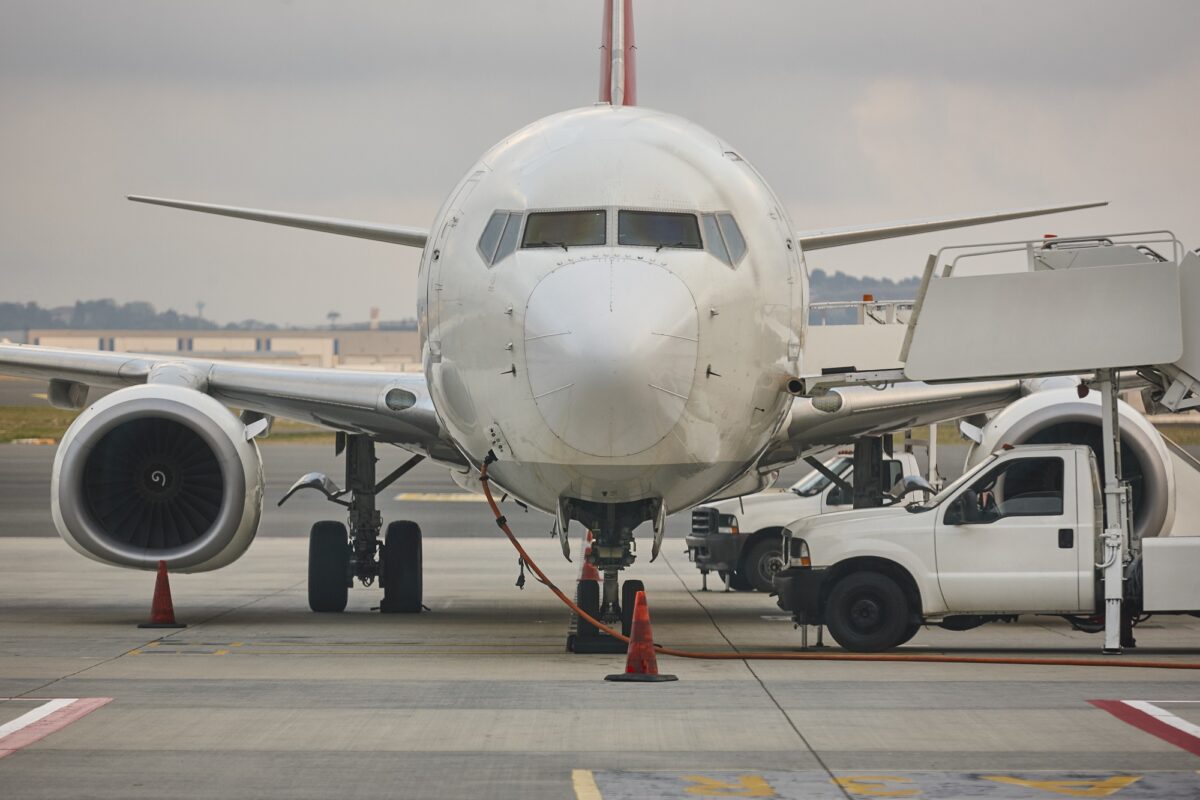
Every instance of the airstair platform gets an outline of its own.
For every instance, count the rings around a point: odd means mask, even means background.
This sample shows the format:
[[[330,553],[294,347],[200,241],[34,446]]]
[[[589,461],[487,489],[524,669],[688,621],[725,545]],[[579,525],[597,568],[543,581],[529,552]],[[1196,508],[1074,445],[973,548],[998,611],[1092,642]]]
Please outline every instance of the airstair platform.
[[[876,385],[906,381],[951,382],[1065,375],[1091,375],[1099,370],[1136,371],[1150,386],[1151,410],[1178,411],[1200,407],[1200,255],[1187,249],[1170,231],[1147,232],[990,243],[944,248],[929,256],[918,295],[907,316],[904,335],[897,359],[886,354],[878,363],[858,362],[855,367],[830,369],[825,363],[815,365],[790,386],[795,393],[809,395],[840,386]]]

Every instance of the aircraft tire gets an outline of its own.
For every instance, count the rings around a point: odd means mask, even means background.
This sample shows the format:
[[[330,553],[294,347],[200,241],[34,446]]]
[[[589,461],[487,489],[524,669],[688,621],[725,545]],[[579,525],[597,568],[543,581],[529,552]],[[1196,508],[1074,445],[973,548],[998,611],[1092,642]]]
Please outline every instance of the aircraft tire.
[[[334,521],[321,521],[314,524],[310,531],[308,567],[308,600],[311,611],[339,613],[345,610],[348,600],[350,551],[346,526],[342,523]]]
[[[585,612],[598,620],[600,614],[600,589],[598,581],[590,580],[583,580],[578,582],[578,600],[577,605]],[[600,635],[598,629],[581,616],[578,620],[576,639],[594,639]]]
[[[644,583],[640,580],[627,580],[622,583],[621,598],[621,631],[624,636],[631,636],[633,615],[637,592],[644,591]]]
[[[415,522],[404,520],[390,523],[387,528],[383,550],[381,555],[384,596],[379,609],[384,613],[418,613],[422,610],[423,588],[423,563],[421,530]]]

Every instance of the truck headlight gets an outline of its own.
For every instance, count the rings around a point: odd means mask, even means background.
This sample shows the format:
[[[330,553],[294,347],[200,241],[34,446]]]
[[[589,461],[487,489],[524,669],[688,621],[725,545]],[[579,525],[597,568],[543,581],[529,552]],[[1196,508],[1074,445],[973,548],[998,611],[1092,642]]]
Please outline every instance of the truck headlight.
[[[728,533],[736,536],[740,533],[736,516],[727,514],[720,514],[718,520],[718,533]]]
[[[793,537],[789,537],[789,547],[788,551],[789,561],[791,565],[797,565],[803,567],[811,567],[811,560],[809,548],[807,542],[803,539]]]

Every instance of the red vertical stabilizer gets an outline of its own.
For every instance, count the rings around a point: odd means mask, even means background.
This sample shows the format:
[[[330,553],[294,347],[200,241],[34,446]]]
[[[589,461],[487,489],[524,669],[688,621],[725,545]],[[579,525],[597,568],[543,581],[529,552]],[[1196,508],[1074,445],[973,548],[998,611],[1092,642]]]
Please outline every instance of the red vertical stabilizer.
[[[601,54],[602,58],[599,100],[616,106],[636,106],[636,51],[631,0],[605,0],[602,33]]]

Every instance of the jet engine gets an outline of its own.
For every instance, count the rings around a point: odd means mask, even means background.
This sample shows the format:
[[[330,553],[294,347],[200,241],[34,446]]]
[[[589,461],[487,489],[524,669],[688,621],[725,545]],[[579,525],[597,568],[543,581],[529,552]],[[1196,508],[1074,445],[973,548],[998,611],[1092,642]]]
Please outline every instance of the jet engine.
[[[1096,455],[1102,482],[1104,473],[1101,419],[1101,401],[1098,393],[1093,392],[1081,399],[1073,386],[1069,388],[1051,388],[1033,393],[1011,404],[990,419],[980,431],[982,440],[969,447],[966,468],[972,467],[1003,444],[1088,444]],[[1161,435],[1137,410],[1120,401],[1118,405],[1121,434],[1121,462],[1123,479],[1131,485],[1134,528],[1144,537],[1169,535],[1174,522],[1176,489],[1174,463]]]
[[[52,515],[59,533],[73,549],[99,562],[120,566],[153,570],[161,559],[175,572],[202,572],[225,566],[243,555],[255,535],[261,515],[264,484],[260,454],[241,421],[215,399],[194,389],[171,385],[150,384],[126,388],[106,396],[81,413],[67,431],[57,451],[52,478]]]

